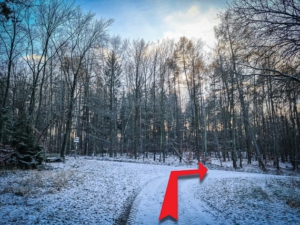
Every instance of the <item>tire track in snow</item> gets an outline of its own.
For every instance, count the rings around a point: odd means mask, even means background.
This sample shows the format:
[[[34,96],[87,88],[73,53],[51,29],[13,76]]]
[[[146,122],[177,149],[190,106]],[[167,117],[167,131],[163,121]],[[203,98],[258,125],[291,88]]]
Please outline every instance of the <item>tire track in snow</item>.
[[[124,208],[121,213],[119,217],[114,221],[114,225],[125,225],[127,224],[127,220],[128,220],[133,203],[135,201],[136,197],[138,194],[138,192],[135,193],[127,198],[126,203],[126,205],[124,205]]]
[[[140,188],[135,190],[133,194],[130,196],[129,196],[119,217],[114,221],[114,225],[122,225],[131,224],[131,215],[136,211],[135,204],[136,202],[140,202],[139,201],[137,198],[138,196],[144,188],[155,180],[164,178],[167,176],[158,176],[160,177],[156,177],[147,182],[144,186]]]

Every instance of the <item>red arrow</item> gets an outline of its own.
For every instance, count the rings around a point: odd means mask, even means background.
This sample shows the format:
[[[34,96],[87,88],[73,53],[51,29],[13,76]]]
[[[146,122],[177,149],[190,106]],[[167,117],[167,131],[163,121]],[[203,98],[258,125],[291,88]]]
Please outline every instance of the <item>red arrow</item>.
[[[205,167],[199,162],[198,165],[199,169],[193,170],[191,170],[171,171],[170,176],[167,187],[166,192],[162,206],[161,212],[160,213],[159,220],[161,220],[168,216],[172,217],[176,220],[178,220],[178,177],[180,176],[197,175],[199,174],[201,180],[203,179],[207,171],[207,168]]]

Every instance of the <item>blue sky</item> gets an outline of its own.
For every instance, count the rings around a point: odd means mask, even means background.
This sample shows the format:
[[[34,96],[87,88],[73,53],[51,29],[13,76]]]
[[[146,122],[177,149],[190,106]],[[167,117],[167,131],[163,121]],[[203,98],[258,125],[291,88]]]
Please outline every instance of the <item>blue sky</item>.
[[[127,38],[134,39],[143,38],[147,41],[155,41],[164,38],[170,38],[179,39],[179,37],[184,35],[190,38],[201,38],[210,46],[212,45],[214,40],[213,27],[218,24],[217,13],[226,7],[226,0],[76,0],[76,3],[82,7],[86,11],[91,11],[95,13],[98,18],[111,18],[115,20],[113,24],[109,29],[111,35],[119,35],[123,38]]]

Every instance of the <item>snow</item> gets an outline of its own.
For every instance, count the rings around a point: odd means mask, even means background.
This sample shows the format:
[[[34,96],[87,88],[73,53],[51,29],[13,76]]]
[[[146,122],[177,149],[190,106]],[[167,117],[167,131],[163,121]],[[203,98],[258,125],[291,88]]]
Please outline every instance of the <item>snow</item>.
[[[133,205],[133,212],[130,219],[130,224],[294,224],[299,224],[300,214],[300,205],[296,208],[292,207],[288,204],[288,200],[298,198],[296,202],[300,203],[300,179],[287,176],[277,176],[254,173],[242,173],[234,172],[209,170],[208,174],[204,180],[200,183],[198,178],[179,179],[179,204],[178,208],[179,212],[179,218],[177,222],[170,219],[165,220],[161,223],[157,219],[158,214],[163,200],[164,193],[159,192],[162,188],[160,187],[166,187],[166,181],[158,180],[150,185],[147,185],[137,197],[137,203]],[[150,193],[157,193],[156,195]]]
[[[158,161],[154,166],[148,158],[143,160],[149,164],[142,164],[143,159],[135,161],[140,163],[119,162],[126,160],[120,158],[115,161],[105,161],[101,158],[88,158],[80,157],[76,160],[70,156],[65,163],[51,163],[51,169],[39,171],[34,170],[24,171],[17,170],[9,171],[0,171],[0,224],[125,224],[129,215],[128,224],[159,224],[158,218],[170,171],[186,169],[197,168],[196,163],[187,166],[171,156],[166,163],[173,166],[161,165]],[[179,219],[176,223],[170,219],[163,220],[160,224],[293,224],[299,224],[300,218],[300,177],[217,170],[212,170],[216,166],[208,165],[209,171],[202,183],[197,179],[179,179]]]

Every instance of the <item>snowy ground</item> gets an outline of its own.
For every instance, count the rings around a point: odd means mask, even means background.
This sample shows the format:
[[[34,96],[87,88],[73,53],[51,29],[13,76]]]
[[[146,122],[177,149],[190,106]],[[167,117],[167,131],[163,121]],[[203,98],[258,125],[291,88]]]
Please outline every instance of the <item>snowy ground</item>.
[[[96,158],[80,158],[76,160],[70,156],[65,164],[61,163],[51,163],[52,170],[34,171],[0,171],[0,224],[126,224],[126,219],[129,224],[157,224],[163,198],[170,171],[193,168],[197,168],[197,164],[186,166],[178,163],[174,166],[103,161]],[[198,179],[179,179],[179,219],[177,224],[204,224],[198,218],[205,217],[205,224],[300,224],[300,176],[288,176],[214,170],[208,165],[209,171],[204,181],[200,183]],[[175,222],[167,219],[160,224],[171,224]]]
[[[149,153],[147,158],[142,154],[136,159],[131,158],[133,157],[128,157],[125,155],[122,156],[118,154],[116,157],[111,158],[106,156],[100,157],[98,155],[97,159],[107,161],[126,162],[141,163],[145,164],[164,165],[182,166],[191,165],[197,165],[197,161],[194,155],[188,152],[183,154],[183,160],[180,162],[178,157],[175,155],[168,155],[165,160],[165,162],[162,162],[162,158],[157,153],[155,162],[153,160],[153,154]],[[234,170],[232,161],[222,161],[222,162],[218,159],[212,153],[213,157],[207,157],[206,164],[210,169],[232,171],[258,173],[262,172],[258,165],[258,161],[253,159],[251,164],[247,164],[247,160],[243,159],[241,168],[239,159],[237,163],[238,169]],[[300,176],[300,170],[296,172],[292,170],[292,166],[290,162],[286,162],[284,163],[280,162],[280,171],[277,171],[276,167],[274,166],[273,161],[269,161],[265,161],[265,166],[268,171],[268,174]]]

